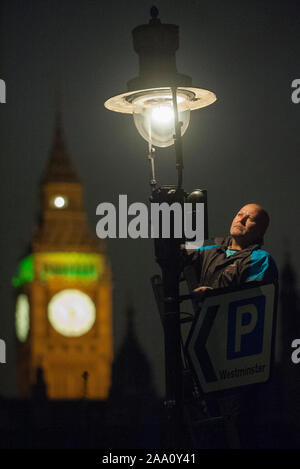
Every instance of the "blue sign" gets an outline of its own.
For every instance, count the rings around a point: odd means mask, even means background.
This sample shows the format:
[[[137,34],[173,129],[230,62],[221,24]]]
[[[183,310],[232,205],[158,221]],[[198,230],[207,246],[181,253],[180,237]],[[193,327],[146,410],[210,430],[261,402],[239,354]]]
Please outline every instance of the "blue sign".
[[[265,316],[265,296],[262,295],[251,298],[243,299],[229,303],[228,316],[227,345],[227,360],[254,355],[262,353],[263,347]]]

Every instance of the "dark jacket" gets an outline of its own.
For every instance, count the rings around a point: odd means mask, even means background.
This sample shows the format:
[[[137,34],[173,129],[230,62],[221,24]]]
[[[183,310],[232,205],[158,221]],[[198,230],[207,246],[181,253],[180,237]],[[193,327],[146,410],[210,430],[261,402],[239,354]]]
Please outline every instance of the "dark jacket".
[[[276,265],[269,253],[262,249],[259,244],[252,245],[245,249],[230,254],[227,250],[231,242],[231,236],[224,238],[215,238],[213,242],[206,241],[202,247],[192,254],[188,255],[188,260],[187,264],[193,266],[195,270],[198,286],[209,286],[213,288],[238,287],[246,282],[255,281],[273,282],[277,281],[278,273]]]

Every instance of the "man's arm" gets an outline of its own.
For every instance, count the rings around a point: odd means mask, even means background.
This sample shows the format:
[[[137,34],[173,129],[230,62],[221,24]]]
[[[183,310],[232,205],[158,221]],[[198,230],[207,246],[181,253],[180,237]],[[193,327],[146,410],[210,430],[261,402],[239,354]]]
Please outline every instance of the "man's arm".
[[[197,302],[205,296],[205,292],[212,289],[212,287],[203,285],[199,286],[199,280],[201,277],[202,265],[204,252],[209,250],[217,246],[213,240],[206,240],[203,246],[199,248],[190,250],[185,250],[185,260],[184,275],[188,284],[190,293],[197,293]]]

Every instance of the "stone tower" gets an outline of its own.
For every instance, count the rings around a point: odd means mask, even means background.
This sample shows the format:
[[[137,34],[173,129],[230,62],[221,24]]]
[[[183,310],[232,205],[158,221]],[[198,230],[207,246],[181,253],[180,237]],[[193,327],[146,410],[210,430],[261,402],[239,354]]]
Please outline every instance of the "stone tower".
[[[46,384],[48,397],[55,399],[76,399],[84,396],[91,399],[106,399],[110,390],[113,347],[112,340],[112,285],[110,264],[106,255],[104,246],[89,227],[83,205],[83,189],[77,174],[67,153],[62,132],[60,114],[56,114],[54,141],[46,171],[41,186],[41,217],[32,241],[30,254],[21,260],[18,275],[13,282],[17,290],[16,301],[16,331],[18,343],[18,373],[21,396],[30,396],[35,382],[38,370],[42,369]],[[83,373],[86,378],[84,385],[82,379]]]

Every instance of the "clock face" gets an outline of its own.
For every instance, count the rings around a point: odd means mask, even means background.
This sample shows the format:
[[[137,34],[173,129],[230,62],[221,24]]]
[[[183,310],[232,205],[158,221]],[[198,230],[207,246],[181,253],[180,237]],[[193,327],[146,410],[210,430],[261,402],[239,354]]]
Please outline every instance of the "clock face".
[[[81,291],[73,289],[67,289],[69,290],[64,290],[53,296],[48,305],[48,317],[51,324],[56,331],[65,336],[72,337],[77,337],[84,334],[90,330],[94,323],[96,315],[96,309],[94,304],[90,297]]]
[[[16,333],[17,337],[20,342],[25,342],[27,338],[29,330],[30,324],[30,308],[28,299],[25,294],[20,294],[17,299],[16,305],[15,320]]]

